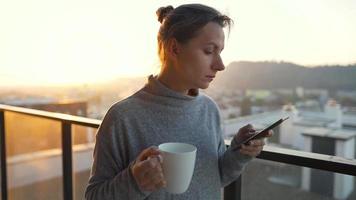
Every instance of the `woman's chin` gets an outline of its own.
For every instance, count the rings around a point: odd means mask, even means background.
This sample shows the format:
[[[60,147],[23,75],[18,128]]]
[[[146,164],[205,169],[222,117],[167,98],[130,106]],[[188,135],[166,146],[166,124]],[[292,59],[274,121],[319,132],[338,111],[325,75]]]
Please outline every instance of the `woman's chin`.
[[[210,83],[203,83],[205,84],[201,84],[199,88],[202,89],[207,89],[208,88]]]

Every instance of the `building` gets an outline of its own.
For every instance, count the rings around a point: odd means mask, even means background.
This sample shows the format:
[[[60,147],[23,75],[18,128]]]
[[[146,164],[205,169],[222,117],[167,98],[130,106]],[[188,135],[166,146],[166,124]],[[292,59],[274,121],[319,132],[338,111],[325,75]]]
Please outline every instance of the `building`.
[[[22,107],[34,109],[60,113],[69,114],[73,115],[86,117],[87,115],[87,101],[79,100],[59,100],[52,98],[42,98],[31,97],[33,98],[7,100],[0,102],[1,103],[9,105]]]
[[[304,150],[310,152],[337,156],[350,159],[355,158],[355,140],[356,132],[338,129],[336,130],[325,128],[312,128],[306,130],[302,133],[305,141]],[[347,199],[354,189],[354,177],[336,173],[329,173],[324,171],[307,168],[302,168],[302,188],[305,190],[334,197],[336,199]]]
[[[246,116],[234,119],[225,120],[223,123],[223,128],[226,139],[231,139],[238,129],[248,124],[252,124],[257,129],[261,129],[271,124],[275,121],[281,118],[290,117],[278,127],[274,129],[274,136],[268,139],[269,144],[293,149],[342,157],[350,159],[355,159],[356,151],[356,115],[350,112],[344,113],[340,104],[333,100],[329,100],[325,105],[322,111],[298,110],[294,105],[287,105],[277,111],[269,112]],[[355,181],[354,177],[340,174],[324,172],[320,170],[315,170],[308,168],[301,168],[297,169],[293,168],[295,174],[287,174],[281,177],[280,175],[272,175],[266,178],[272,182],[289,186],[298,187],[305,191],[312,193],[318,193],[321,195],[331,196],[337,199],[348,199],[354,192]],[[287,171],[292,170],[290,166],[279,167],[280,170]]]

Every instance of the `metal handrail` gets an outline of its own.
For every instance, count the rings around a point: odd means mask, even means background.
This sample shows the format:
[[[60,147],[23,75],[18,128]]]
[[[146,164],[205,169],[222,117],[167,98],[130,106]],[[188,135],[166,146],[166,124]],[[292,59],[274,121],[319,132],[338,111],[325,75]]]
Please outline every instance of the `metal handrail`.
[[[98,128],[101,122],[101,120],[94,119],[66,114],[45,111],[39,110],[20,107],[12,106],[1,104],[0,105],[0,111],[6,111],[37,117],[54,120],[57,121],[66,121],[71,124],[78,125],[86,126],[87,127]]]
[[[63,182],[63,198],[66,200],[73,200],[73,191],[72,158],[72,125],[79,125],[87,127],[98,128],[101,122],[100,120],[93,119],[65,114],[51,112],[19,107],[12,106],[0,104],[0,157],[0,161],[1,169],[0,173],[1,179],[1,200],[8,200],[7,172],[6,157],[6,149],[5,118],[4,112],[11,112],[36,117],[53,120],[61,122],[62,132],[61,130],[62,146],[62,160]]]
[[[80,125],[94,128],[98,128],[101,122],[100,120],[93,119],[65,114],[43,111],[0,104],[0,142],[1,180],[1,192],[2,200],[7,200],[7,181],[6,164],[5,131],[5,112],[11,112],[58,121],[62,122],[62,143],[63,175],[63,196],[65,200],[73,200],[72,157],[72,130],[71,125]],[[269,146],[266,146],[259,156],[256,158],[267,160],[307,167],[338,173],[356,176],[356,160],[343,158],[341,157],[294,150]],[[240,199],[241,195],[241,176],[239,179],[225,188],[224,199]],[[226,145],[230,145],[230,141],[226,140]]]

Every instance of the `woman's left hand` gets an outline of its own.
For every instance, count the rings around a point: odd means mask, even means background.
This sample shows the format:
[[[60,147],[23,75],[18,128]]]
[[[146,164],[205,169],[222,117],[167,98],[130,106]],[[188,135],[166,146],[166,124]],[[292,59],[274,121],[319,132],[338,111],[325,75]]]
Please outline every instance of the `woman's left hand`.
[[[269,134],[264,135],[264,138],[255,139],[248,142],[248,144],[243,144],[239,147],[239,151],[240,153],[248,156],[255,157],[260,154],[265,144],[264,139],[266,137],[270,137],[273,135],[273,131],[271,130],[267,133]],[[251,134],[254,134],[256,130],[254,128],[251,124],[249,124],[239,129],[238,133],[235,136],[233,140],[235,140],[232,142],[239,143],[238,141],[242,141],[247,138],[251,136]]]
[[[241,154],[247,155],[253,157],[255,157],[260,154],[263,149],[263,147],[265,144],[263,137],[262,139],[258,139],[252,140],[247,144],[248,145],[242,144],[240,149],[239,150]],[[271,135],[272,135],[272,132],[268,134]]]

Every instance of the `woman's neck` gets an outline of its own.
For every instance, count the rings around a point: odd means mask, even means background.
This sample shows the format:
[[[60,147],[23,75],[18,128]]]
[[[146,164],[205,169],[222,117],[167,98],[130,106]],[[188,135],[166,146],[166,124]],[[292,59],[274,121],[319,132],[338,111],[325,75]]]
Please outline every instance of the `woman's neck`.
[[[164,69],[164,66],[163,69],[162,69],[157,77],[158,80],[167,87],[177,92],[181,93],[185,95],[189,95],[189,90],[191,89],[186,87],[182,82],[182,81],[177,74],[176,74]]]

